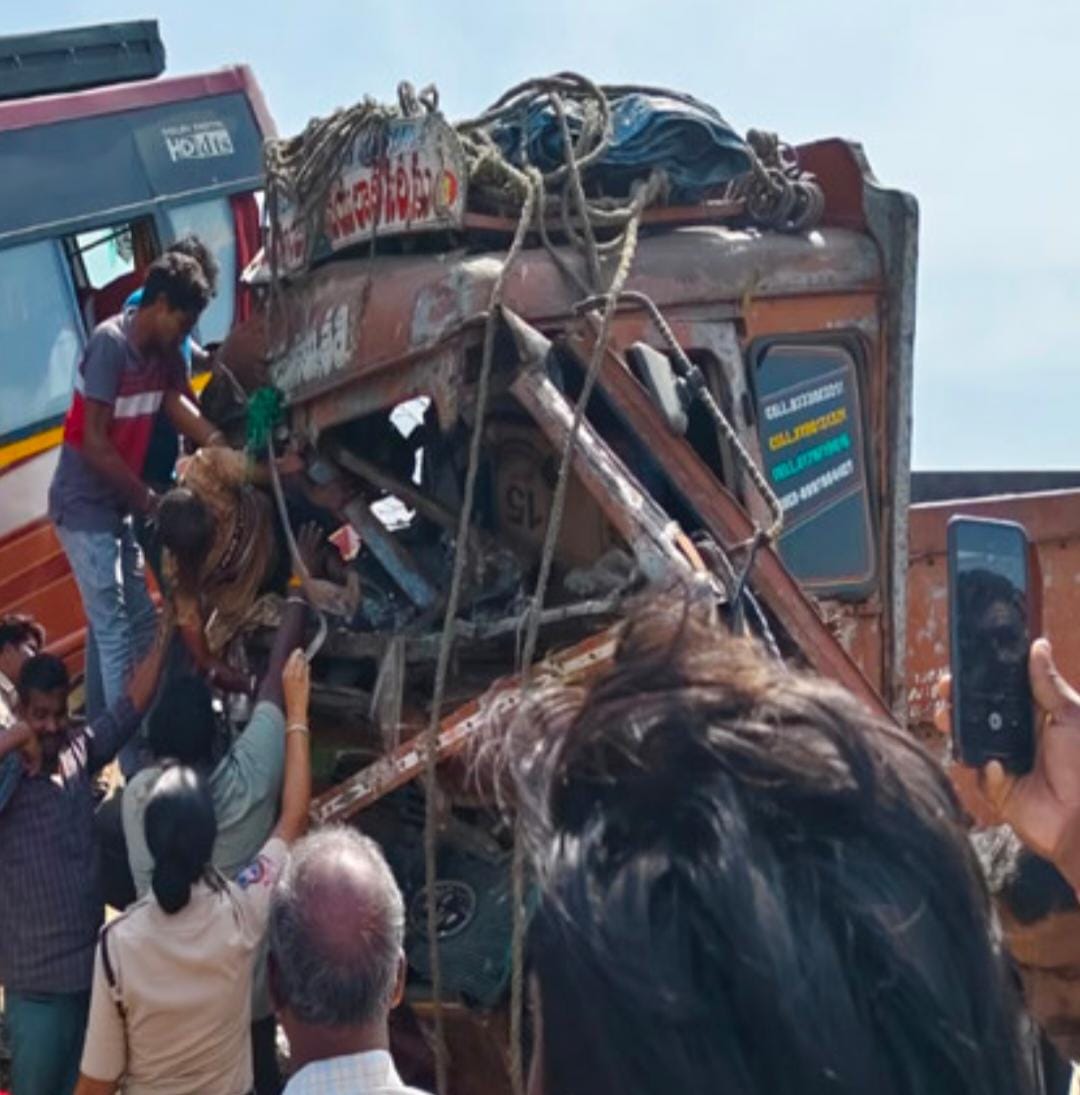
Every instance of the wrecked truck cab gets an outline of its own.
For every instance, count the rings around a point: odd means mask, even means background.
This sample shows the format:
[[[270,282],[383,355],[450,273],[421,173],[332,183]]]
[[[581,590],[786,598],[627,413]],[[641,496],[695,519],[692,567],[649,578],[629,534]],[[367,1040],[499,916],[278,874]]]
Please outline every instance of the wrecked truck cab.
[[[627,288],[651,297],[786,508],[776,559],[764,553],[756,564],[761,597],[807,662],[867,694],[845,661],[890,705],[903,695],[903,625],[915,225],[913,200],[876,187],[852,145],[830,141],[799,152],[821,179],[827,206],[820,228],[799,236],[710,222],[711,209],[659,210],[656,224],[645,223]],[[439,477],[433,502],[461,470],[460,434],[470,420],[488,305],[506,251],[473,252],[468,235],[455,250],[336,258],[287,283],[275,322],[275,341],[288,347],[265,368],[267,328],[262,316],[236,332],[224,349],[229,365],[285,392],[292,432],[323,451],[334,449],[371,464],[364,434],[409,400],[427,400],[424,495]],[[610,346],[587,417],[629,475],[689,535],[704,529],[726,548],[745,542],[769,516],[731,447],[699,410],[690,407],[685,434],[676,434],[633,359],[642,347],[670,354],[645,310],[627,305],[614,316]],[[519,554],[541,539],[551,496],[552,442],[511,391],[514,350],[504,332],[496,361],[480,519]],[[595,330],[575,308],[581,296],[546,250],[525,249],[508,272],[502,300],[506,311],[551,341],[560,394],[572,402]],[[600,558],[612,544],[612,516],[575,476],[569,526],[560,536],[560,562],[569,567]],[[815,625],[823,614],[843,649],[839,653]],[[561,261],[581,269],[581,255],[563,246]],[[450,496],[441,498],[444,528],[456,512]],[[488,217],[479,236],[491,239]]]
[[[438,185],[440,157],[431,159],[432,194],[454,195],[444,223],[435,205],[418,207],[418,232],[362,233],[361,222],[389,191],[391,161],[347,154],[328,193],[327,236],[301,263],[295,218],[283,236],[293,255],[265,293],[264,310],[232,333],[221,351],[232,379],[249,391],[271,384],[285,397],[288,435],[308,452],[308,477],[347,482],[350,498],[339,514],[356,533],[362,604],[354,619],[334,624],[315,666],[313,738],[322,790],[312,807],[315,821],[354,823],[380,839],[405,893],[411,1006],[398,1024],[425,1026],[434,1013],[428,911],[432,893],[450,1054],[467,1045],[474,1064],[451,1082],[453,1091],[508,1091],[504,1022],[511,968],[510,830],[475,777],[456,766],[487,726],[504,721],[521,701],[529,623],[538,624],[536,656],[565,681],[586,681],[613,658],[624,604],[641,590],[699,577],[776,652],[839,680],[881,716],[902,703],[916,212],[910,196],[878,187],[856,146],[829,140],[792,153],[821,188],[814,226],[767,228],[753,222],[745,193],[727,192],[686,204],[660,202],[640,213],[634,257],[617,303],[604,297],[621,259],[614,248],[588,256],[553,216],[524,235],[515,214]],[[541,605],[532,600],[552,515],[551,580]],[[455,640],[442,703],[434,704],[444,630]],[[440,765],[437,797],[421,793],[429,740]],[[437,812],[437,877],[430,879],[423,833]],[[475,474],[468,532],[457,538],[471,465]],[[412,1082],[434,1086],[422,1060]],[[469,450],[482,406],[475,464]],[[561,504],[559,482],[564,456],[568,473]],[[446,602],[461,593],[449,624]]]

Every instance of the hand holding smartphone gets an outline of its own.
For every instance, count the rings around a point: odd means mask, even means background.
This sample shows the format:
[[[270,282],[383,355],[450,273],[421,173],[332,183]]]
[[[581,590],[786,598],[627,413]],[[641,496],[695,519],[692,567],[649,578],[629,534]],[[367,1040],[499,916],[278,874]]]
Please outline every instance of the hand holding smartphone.
[[[1040,633],[1039,592],[1036,586],[1031,547],[1023,526],[1011,522],[955,517],[948,524],[949,603],[952,691],[952,727],[954,755],[965,765],[978,769],[997,759],[1007,771],[1018,774],[1031,770],[1035,749],[1034,704],[1030,685],[1028,659],[1032,639]]]

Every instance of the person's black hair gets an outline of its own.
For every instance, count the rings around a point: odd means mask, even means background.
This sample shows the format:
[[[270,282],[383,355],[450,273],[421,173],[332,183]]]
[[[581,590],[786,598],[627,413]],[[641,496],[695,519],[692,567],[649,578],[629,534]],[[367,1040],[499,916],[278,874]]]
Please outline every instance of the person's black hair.
[[[192,885],[208,870],[217,833],[217,826],[212,797],[206,784],[191,767],[168,766],[153,785],[147,804],[144,817],[145,838],[154,862],[151,886],[158,903],[167,914],[175,914],[188,904]]]
[[[1052,914],[1077,911],[1078,903],[1075,891],[1054,865],[1027,848],[1009,825],[1002,825],[973,834],[972,840],[986,877],[991,894],[1020,925],[1032,924]]]
[[[177,487],[167,492],[161,500],[156,519],[161,543],[172,553],[177,566],[180,585],[189,591],[194,590],[200,568],[212,544],[215,529],[213,516],[203,501],[187,487]]]
[[[21,668],[16,686],[17,693],[24,703],[28,701],[31,693],[36,692],[46,694],[61,690],[67,691],[70,687],[70,679],[67,668],[62,660],[54,655],[43,653],[27,659]]]
[[[213,254],[197,235],[189,233],[179,238],[166,249],[166,253],[172,253],[184,255],[193,259],[198,263],[208,285],[211,296],[216,295],[219,272],[219,265]]]
[[[248,403],[243,389],[237,391],[237,383],[220,371],[215,371],[199,396],[200,411],[207,420],[218,429],[237,433],[238,440],[242,440],[248,412]]]
[[[39,651],[44,647],[46,638],[44,629],[37,621],[30,617],[22,614],[12,614],[0,617],[0,648],[9,645],[19,646],[28,641],[33,643]]]
[[[148,741],[155,758],[174,760],[182,765],[197,766],[208,764],[211,759],[216,724],[211,690],[199,676],[185,675],[173,679],[166,684],[157,700],[148,720]]]
[[[541,892],[529,934],[529,956],[539,989],[544,1087],[548,1095],[665,1095],[672,1091],[692,1095],[1013,1095],[1027,1090],[1019,1050],[1018,1003],[993,937],[988,898],[951,789],[936,762],[899,728],[876,719],[841,687],[770,661],[752,642],[723,635],[712,610],[680,600],[644,606],[626,625],[613,668],[582,693],[539,686],[518,718],[531,760],[518,782],[518,798]]]
[[[167,251],[150,265],[144,284],[140,308],[151,307],[159,297],[164,296],[170,309],[196,317],[206,308],[211,296],[210,286],[198,262],[187,255]]]

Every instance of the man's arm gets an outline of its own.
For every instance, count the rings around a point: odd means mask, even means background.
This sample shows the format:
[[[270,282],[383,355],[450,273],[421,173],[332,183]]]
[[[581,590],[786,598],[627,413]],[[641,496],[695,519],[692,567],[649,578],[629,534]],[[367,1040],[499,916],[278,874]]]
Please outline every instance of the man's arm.
[[[84,430],[82,454],[93,470],[110,484],[128,503],[133,510],[140,513],[147,513],[154,505],[154,495],[124,461],[109,436],[117,396],[127,357],[127,350],[122,340],[106,330],[98,330],[91,337],[86,347],[80,368],[84,401]]]
[[[1033,643],[1029,657],[1029,671],[1033,697],[1038,708],[1035,762],[1031,771],[1020,776],[1009,772],[996,760],[979,771],[954,764],[952,773],[954,786],[965,807],[983,824],[1007,822],[1027,846],[1044,859],[1051,861],[1080,895],[1080,695],[1063,679],[1054,662],[1050,645],[1044,638]],[[935,717],[940,730],[947,733],[951,719],[949,700],[950,683],[946,677],[941,690],[943,702]]]
[[[206,676],[211,685],[225,692],[250,694],[253,689],[253,678],[230,665],[211,651],[206,638],[205,627],[199,611],[185,613],[178,621],[178,627],[183,643],[199,671]]]
[[[33,741],[33,733],[24,722],[18,721],[6,730],[0,733],[0,761],[10,754],[18,752]]]
[[[153,509],[155,494],[127,465],[109,437],[109,430],[113,416],[113,405],[88,397],[84,403],[84,436],[82,454],[92,469],[104,479],[126,500],[133,511],[144,514]]]
[[[293,650],[282,673],[286,707],[285,773],[280,818],[273,834],[290,845],[306,831],[311,795],[310,738],[308,727],[308,711],[310,691],[310,667],[302,651]]]
[[[114,1095],[118,1090],[118,1082],[97,1080],[80,1073],[74,1095]]]
[[[307,613],[307,601],[299,591],[290,591],[278,630],[276,634],[265,676],[258,691],[256,702],[270,702],[280,710],[284,710],[284,693],[282,681],[282,673],[291,653],[300,645]]]
[[[160,621],[152,648],[134,670],[124,695],[113,708],[101,716],[86,729],[88,744],[88,765],[93,774],[111,761],[137,730],[156,693],[173,632],[172,620]]]
[[[166,392],[163,403],[163,408],[170,421],[179,433],[200,447],[224,443],[224,437],[200,412],[196,405],[191,401],[183,391],[173,389]]]

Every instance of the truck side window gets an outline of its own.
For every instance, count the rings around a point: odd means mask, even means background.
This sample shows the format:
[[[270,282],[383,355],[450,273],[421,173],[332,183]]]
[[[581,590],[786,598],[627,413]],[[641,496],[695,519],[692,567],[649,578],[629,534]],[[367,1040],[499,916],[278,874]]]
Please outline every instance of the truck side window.
[[[71,393],[74,371],[82,344],[82,334],[73,294],[59,243],[54,240],[44,240],[0,250],[0,441],[8,440],[59,419],[65,413]]]
[[[811,341],[800,343],[774,340],[754,348],[751,356],[759,435],[766,476],[785,510],[785,523],[778,547],[784,562],[796,577],[819,594],[854,595],[867,592],[876,575],[876,558],[869,493],[856,349]]]

